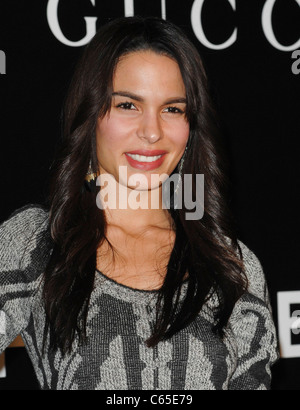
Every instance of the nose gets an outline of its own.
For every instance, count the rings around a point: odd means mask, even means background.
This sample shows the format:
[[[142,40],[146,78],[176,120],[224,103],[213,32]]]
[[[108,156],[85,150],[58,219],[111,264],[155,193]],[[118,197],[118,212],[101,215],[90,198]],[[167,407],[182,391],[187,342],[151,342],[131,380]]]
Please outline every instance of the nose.
[[[140,119],[137,131],[137,135],[139,138],[144,140],[151,144],[155,143],[163,137],[163,133],[161,121],[159,114],[152,112],[144,112]]]

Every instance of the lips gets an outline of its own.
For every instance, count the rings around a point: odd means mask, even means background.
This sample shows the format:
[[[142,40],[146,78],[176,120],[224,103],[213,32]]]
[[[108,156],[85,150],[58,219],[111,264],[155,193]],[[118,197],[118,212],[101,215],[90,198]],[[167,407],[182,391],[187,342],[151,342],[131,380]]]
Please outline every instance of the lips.
[[[125,154],[128,162],[131,167],[141,170],[152,170],[157,168],[162,165],[167,151],[159,150],[137,150],[133,151],[127,152]]]

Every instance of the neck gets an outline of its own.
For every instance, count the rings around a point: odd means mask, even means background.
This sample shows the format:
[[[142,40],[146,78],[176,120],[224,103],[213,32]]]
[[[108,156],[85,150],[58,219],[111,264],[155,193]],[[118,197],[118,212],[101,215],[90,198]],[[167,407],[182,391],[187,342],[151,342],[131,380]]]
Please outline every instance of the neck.
[[[118,182],[114,179],[109,180],[109,175],[105,186],[103,183],[97,198],[97,204],[105,213],[107,224],[117,225],[126,228],[126,225],[131,230],[141,230],[151,226],[156,226],[167,229],[172,229],[172,219],[167,209],[164,209],[162,201],[162,186],[147,190],[139,190],[130,188]]]

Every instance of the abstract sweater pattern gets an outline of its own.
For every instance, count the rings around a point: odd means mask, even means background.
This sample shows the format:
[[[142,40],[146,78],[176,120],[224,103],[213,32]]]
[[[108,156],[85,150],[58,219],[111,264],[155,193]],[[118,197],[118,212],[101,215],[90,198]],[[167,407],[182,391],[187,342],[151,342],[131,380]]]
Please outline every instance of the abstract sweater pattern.
[[[222,339],[211,330],[214,320],[213,312],[218,302],[217,297],[211,297],[193,322],[166,341],[161,341],[153,348],[148,348],[144,341],[150,336],[155,317],[157,291],[138,290],[124,286],[96,271],[94,285],[89,305],[86,342],[82,344],[76,338],[70,354],[62,355],[60,350],[47,349],[42,352],[45,321],[45,314],[42,297],[43,275],[45,264],[50,254],[49,245],[48,213],[38,206],[28,206],[17,211],[0,226],[0,353],[20,334],[31,360],[41,389],[46,390],[263,390],[270,389],[271,367],[278,357],[276,332],[272,317],[265,277],[260,263],[257,258],[244,244],[240,242],[250,289],[236,303]],[[183,284],[183,296],[187,286]]]

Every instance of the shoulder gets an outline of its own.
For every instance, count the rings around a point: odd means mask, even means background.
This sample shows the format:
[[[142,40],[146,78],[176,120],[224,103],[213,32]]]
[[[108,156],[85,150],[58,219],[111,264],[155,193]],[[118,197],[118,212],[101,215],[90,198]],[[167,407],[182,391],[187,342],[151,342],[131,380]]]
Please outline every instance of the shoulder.
[[[245,271],[248,281],[248,290],[241,297],[234,306],[229,322],[231,330],[233,333],[238,355],[237,368],[232,378],[232,383],[231,388],[237,390],[246,390],[269,389],[270,383],[270,367],[278,358],[278,351],[277,336],[271,308],[266,280],[261,263],[255,254],[243,243],[239,241],[239,245],[242,253]]]
[[[5,347],[21,332],[27,327],[31,316],[33,304],[40,302],[40,292],[43,277],[43,273],[50,254],[49,249],[49,241],[48,216],[46,211],[41,207],[37,205],[29,205],[16,211],[6,220],[0,226],[0,307],[1,311],[0,328],[2,323],[2,335],[0,330],[0,352]]]
[[[8,219],[1,223],[0,227],[2,234],[6,234],[12,236],[17,235],[19,239],[29,239],[31,235],[35,233],[37,234],[47,229],[48,221],[48,212],[42,206],[34,204],[30,204],[23,207],[19,209],[12,213]]]
[[[253,251],[248,248],[242,241],[238,241],[241,250],[244,266],[245,272],[248,282],[248,293],[251,294],[264,301],[268,299],[268,293],[266,280],[262,265],[260,261]]]
[[[2,260],[1,266],[6,263],[13,269],[19,268],[23,260],[34,252],[42,257],[43,252],[48,249],[50,238],[48,226],[48,213],[42,206],[31,204],[17,210],[6,220],[0,225],[0,256]]]
[[[1,229],[5,228],[6,230],[15,231],[19,231],[25,228],[29,228],[29,232],[30,231],[34,230],[45,223],[48,219],[48,213],[45,208],[40,205],[36,204],[29,204],[13,212],[8,219],[1,223]]]

